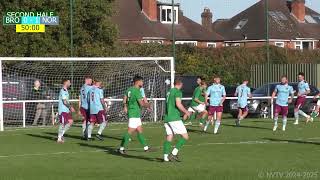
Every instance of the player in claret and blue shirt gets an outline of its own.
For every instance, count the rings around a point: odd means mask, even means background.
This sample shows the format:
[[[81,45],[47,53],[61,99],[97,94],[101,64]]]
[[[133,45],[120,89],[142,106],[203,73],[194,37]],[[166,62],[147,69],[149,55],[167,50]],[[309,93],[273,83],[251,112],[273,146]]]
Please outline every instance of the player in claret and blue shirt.
[[[59,102],[58,106],[59,116],[60,123],[58,133],[58,138],[57,142],[60,143],[64,143],[64,134],[68,131],[71,126],[73,122],[72,116],[71,113],[76,111],[74,109],[70,104],[69,99],[70,99],[69,96],[68,88],[69,88],[71,84],[70,80],[66,79],[62,81],[63,85],[62,89],[60,90],[59,97]]]
[[[238,118],[236,121],[236,126],[240,126],[240,121],[244,119],[248,114],[249,109],[248,108],[248,99],[251,98],[252,98],[251,90],[248,86],[249,81],[248,80],[244,80],[242,84],[236,88],[235,96],[239,97],[238,98]]]
[[[104,99],[104,95],[102,87],[102,82],[96,79],[92,88],[89,92],[89,99],[90,119],[90,124],[88,127],[88,135],[87,140],[91,140],[92,131],[94,127],[95,124],[99,124],[99,129],[97,134],[96,135],[97,138],[102,141],[103,140],[102,133],[105,128],[107,125],[106,113],[108,110],[108,108],[105,103]]]
[[[294,112],[295,120],[294,124],[297,125],[298,125],[299,121],[299,115],[300,115],[304,116],[307,120],[307,122],[310,121],[311,117],[301,110],[301,108],[304,104],[306,100],[307,95],[310,93],[310,89],[309,84],[305,81],[305,77],[304,73],[300,72],[298,75],[298,81],[299,79],[298,88],[297,99],[295,103],[295,107]]]
[[[80,90],[79,101],[79,116],[80,114],[83,118],[82,127],[82,134],[84,138],[87,138],[87,132],[86,132],[88,124],[90,124],[89,119],[90,119],[89,104],[89,93],[93,86],[92,85],[92,79],[90,76],[86,76],[85,79],[85,85],[84,83]]]
[[[274,113],[274,124],[273,131],[276,131],[278,126],[278,117],[281,112],[283,119],[283,123],[282,130],[285,131],[286,129],[287,120],[288,110],[288,104],[291,103],[294,95],[294,91],[292,86],[288,85],[288,79],[286,76],[282,76],[281,79],[281,84],[277,85],[275,88],[273,93],[272,94],[271,103],[273,103],[273,101],[276,95],[278,95],[277,96]]]
[[[226,94],[225,87],[219,83],[221,83],[221,80],[219,76],[214,76],[213,80],[214,82],[207,90],[206,94],[206,98],[207,100],[209,96],[210,97],[209,102],[209,115],[208,120],[204,129],[205,132],[211,120],[212,123],[213,121],[213,117],[216,113],[216,120],[214,130],[214,134],[217,134],[221,121],[223,110],[223,104],[226,98]]]

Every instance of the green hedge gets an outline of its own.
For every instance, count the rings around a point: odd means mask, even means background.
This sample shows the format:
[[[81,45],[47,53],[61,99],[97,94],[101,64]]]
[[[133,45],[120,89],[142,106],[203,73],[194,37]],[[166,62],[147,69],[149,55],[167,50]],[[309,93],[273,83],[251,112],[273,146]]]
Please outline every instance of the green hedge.
[[[252,64],[260,64],[267,63],[267,47],[253,48],[237,48],[233,47],[212,49],[200,48],[179,45],[176,48],[176,72],[180,75],[200,75],[206,77],[207,79],[211,78],[213,74],[217,74],[223,77],[224,84],[233,84],[238,83],[244,78],[249,78],[250,74],[250,68]],[[107,51],[107,56],[172,56],[172,47],[155,44],[118,44]],[[312,51],[305,51],[291,50],[274,47],[270,47],[269,54],[270,52],[270,63],[279,64],[283,64],[287,63],[291,64],[300,63],[320,63],[320,51],[316,50]]]

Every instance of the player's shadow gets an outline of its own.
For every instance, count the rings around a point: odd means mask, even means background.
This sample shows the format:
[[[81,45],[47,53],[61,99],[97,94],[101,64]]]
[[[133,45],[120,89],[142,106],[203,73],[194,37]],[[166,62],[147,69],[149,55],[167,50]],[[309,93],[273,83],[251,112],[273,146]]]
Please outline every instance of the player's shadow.
[[[151,158],[143,156],[138,156],[127,154],[124,155],[119,153],[114,147],[108,146],[102,146],[90,144],[84,143],[78,143],[80,146],[93,148],[104,151],[105,152],[111,155],[127,158],[131,159],[135,159],[144,160],[152,162],[157,162],[161,160],[158,158]]]
[[[29,136],[39,138],[46,139],[51,141],[55,141],[56,139],[56,137],[49,136],[37,134],[26,134]]]
[[[320,143],[318,142],[305,141],[299,140],[293,140],[283,139],[267,138],[263,138],[263,139],[276,142],[285,142],[292,143],[305,144],[320,145]]]
[[[193,129],[189,128],[186,130],[191,133],[204,134],[208,133],[209,132],[204,132],[204,131],[199,129],[195,129],[191,128]]]
[[[81,140],[84,138],[81,136],[72,135],[68,134],[65,134],[64,137],[69,138],[80,140]],[[43,132],[46,134],[56,137],[57,135],[57,133],[49,132]]]
[[[112,136],[108,135],[104,135],[102,136],[109,139],[120,140],[121,142],[122,138],[120,137]]]
[[[271,120],[259,120],[261,121],[257,120],[250,121],[248,122],[261,123],[265,123],[269,124],[273,122],[273,120],[269,119]]]
[[[223,124],[223,126],[235,127],[239,128],[243,128],[256,129],[266,130],[270,130],[270,128],[255,126],[250,126],[242,125],[238,126],[229,124]]]

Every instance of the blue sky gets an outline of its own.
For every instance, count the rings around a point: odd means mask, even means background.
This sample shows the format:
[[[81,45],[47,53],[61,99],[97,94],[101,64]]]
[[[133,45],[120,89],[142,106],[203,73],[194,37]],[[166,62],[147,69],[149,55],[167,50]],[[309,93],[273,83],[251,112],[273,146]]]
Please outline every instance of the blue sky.
[[[214,19],[214,20],[224,18],[229,18],[235,15],[249,7],[259,1],[260,0],[174,0],[179,3],[180,3],[185,16],[186,16],[199,23],[201,22],[201,11],[202,13],[204,7],[209,7],[213,13]],[[318,12],[320,12],[320,0],[306,0],[306,2],[307,6],[317,11]],[[161,1],[166,1],[171,2],[171,0],[163,0]]]

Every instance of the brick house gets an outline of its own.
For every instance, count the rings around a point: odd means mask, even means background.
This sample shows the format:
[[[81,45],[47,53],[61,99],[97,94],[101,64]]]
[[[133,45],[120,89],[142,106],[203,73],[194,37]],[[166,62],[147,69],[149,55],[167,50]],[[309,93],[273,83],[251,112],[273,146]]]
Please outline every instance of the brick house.
[[[172,4],[154,0],[116,0],[115,7],[116,5],[117,13],[113,16],[112,21],[118,26],[119,32],[119,40],[126,43],[156,43],[168,45],[172,43],[172,25],[173,19],[175,19],[175,36],[176,44],[187,44],[193,46],[202,47],[204,48],[209,47],[213,48],[218,47],[223,47],[223,37],[217,33],[212,28],[212,14],[208,8],[202,15],[204,26],[197,23],[186,17],[180,9],[180,4],[174,4],[174,12],[172,13]],[[175,18],[172,18],[172,14],[174,14]]]
[[[269,33],[270,45],[292,49],[307,49],[311,50],[320,48],[320,14],[310,8],[305,6],[305,0],[293,0],[289,1],[285,0],[268,0],[269,4],[268,14],[269,20]],[[231,46],[254,47],[266,45],[266,33],[265,0],[261,0],[252,6],[231,18],[232,19],[221,19],[214,22],[211,28],[223,36],[225,40],[225,46]]]

